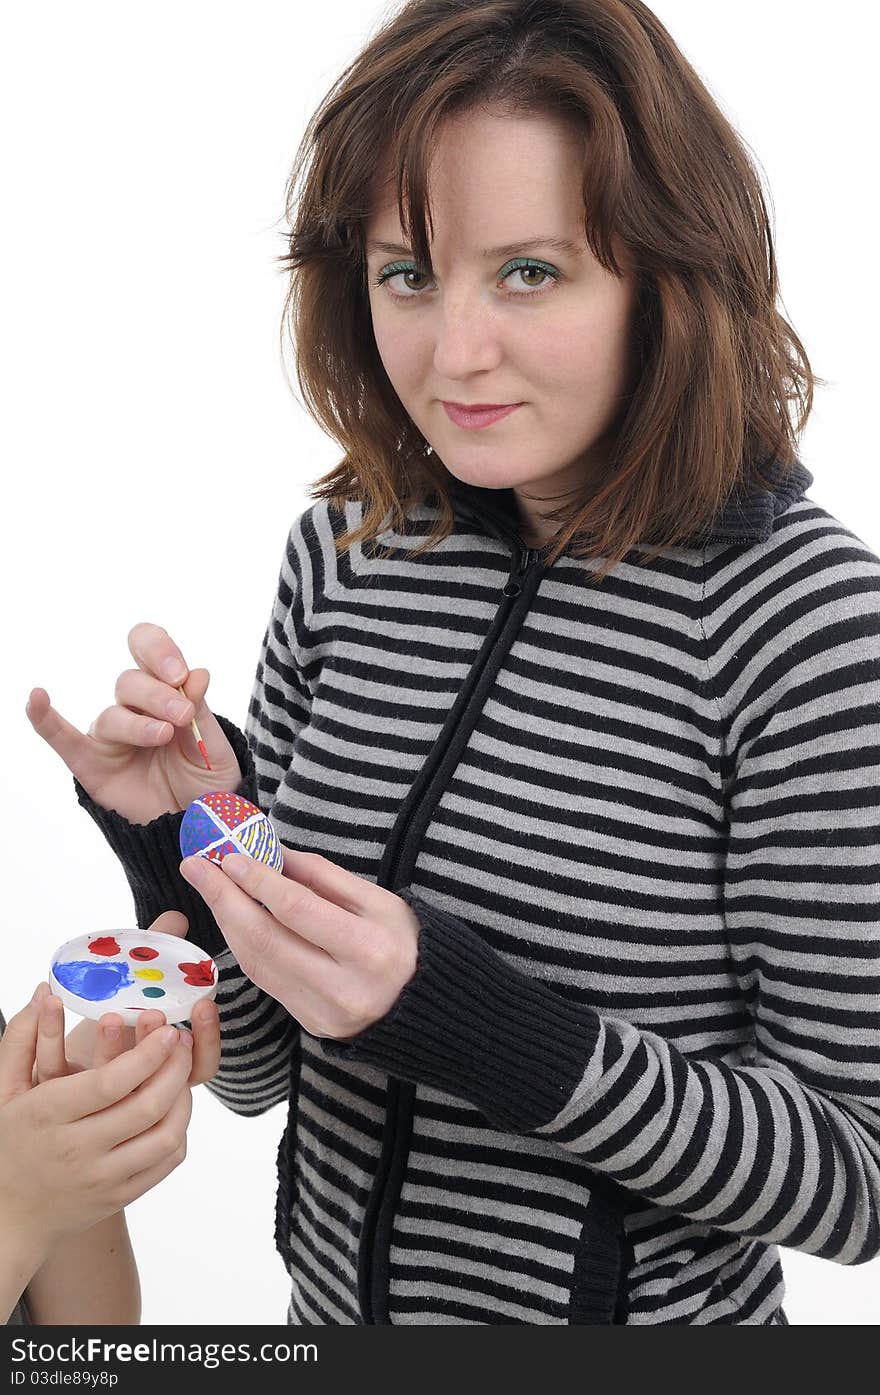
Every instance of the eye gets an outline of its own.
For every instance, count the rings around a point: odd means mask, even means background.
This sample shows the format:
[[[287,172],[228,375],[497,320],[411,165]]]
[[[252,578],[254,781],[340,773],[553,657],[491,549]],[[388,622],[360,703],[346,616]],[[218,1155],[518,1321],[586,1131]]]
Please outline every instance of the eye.
[[[536,286],[534,282],[525,281],[526,285],[532,284],[533,289],[529,291],[514,291],[507,293],[512,297],[525,299],[548,293],[552,284],[562,279],[562,273],[548,264],[526,258],[518,258],[504,265],[498,277],[499,283],[505,281],[515,273],[538,273],[545,279]],[[391,298],[400,301],[420,299],[418,288],[411,294],[404,294],[398,291],[391,290],[389,283],[394,279],[405,276],[424,279],[425,273],[421,273],[414,262],[403,262],[390,265],[378,273],[373,283],[377,288],[385,285]],[[551,285],[544,286],[548,277]]]

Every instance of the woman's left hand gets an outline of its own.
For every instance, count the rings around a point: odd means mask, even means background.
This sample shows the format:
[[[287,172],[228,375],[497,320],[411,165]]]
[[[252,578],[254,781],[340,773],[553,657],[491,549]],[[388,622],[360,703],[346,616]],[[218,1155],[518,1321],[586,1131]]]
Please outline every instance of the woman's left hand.
[[[219,864],[196,855],[181,862],[181,874],[204,898],[245,976],[283,1005],[312,1036],[345,1040],[357,1035],[387,1014],[416,970],[419,924],[411,907],[397,895],[315,853],[292,850],[283,846],[284,872],[274,870],[244,854],[227,854]]]

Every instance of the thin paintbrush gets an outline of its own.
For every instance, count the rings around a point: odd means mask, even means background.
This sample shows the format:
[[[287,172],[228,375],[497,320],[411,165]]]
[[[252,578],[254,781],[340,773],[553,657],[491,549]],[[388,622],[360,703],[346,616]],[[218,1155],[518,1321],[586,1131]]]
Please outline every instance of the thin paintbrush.
[[[191,729],[207,768],[210,772],[211,768],[204,741],[197,724],[194,718],[191,722]],[[189,700],[182,687],[178,686],[178,691],[185,700]]]

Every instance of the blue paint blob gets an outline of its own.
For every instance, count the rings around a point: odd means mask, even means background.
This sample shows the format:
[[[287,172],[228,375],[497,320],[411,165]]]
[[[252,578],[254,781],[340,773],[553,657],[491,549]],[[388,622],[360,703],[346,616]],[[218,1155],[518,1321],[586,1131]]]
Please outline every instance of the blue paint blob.
[[[110,961],[98,964],[91,961],[54,962],[52,969],[55,978],[67,990],[85,1000],[94,1002],[107,1000],[113,997],[122,989],[133,985],[134,981],[125,962]]]
[[[149,997],[155,998],[165,996],[165,990],[158,987],[148,987],[143,990],[143,995]]]
[[[221,837],[224,830],[199,801],[193,801],[185,812],[179,831],[179,840],[181,851],[184,857],[200,853],[207,846],[215,842]]]

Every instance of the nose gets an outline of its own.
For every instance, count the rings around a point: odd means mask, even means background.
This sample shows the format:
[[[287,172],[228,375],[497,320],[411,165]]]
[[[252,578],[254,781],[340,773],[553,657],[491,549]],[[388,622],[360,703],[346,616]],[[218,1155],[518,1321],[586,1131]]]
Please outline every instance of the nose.
[[[451,382],[477,372],[492,368],[503,358],[503,349],[493,310],[479,290],[459,291],[438,304],[434,326],[435,337],[434,366],[439,376]]]

